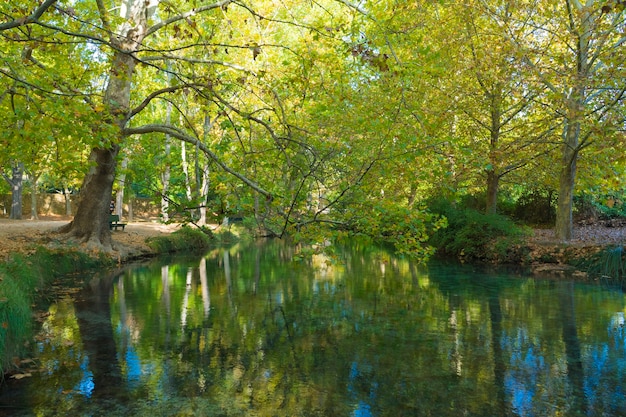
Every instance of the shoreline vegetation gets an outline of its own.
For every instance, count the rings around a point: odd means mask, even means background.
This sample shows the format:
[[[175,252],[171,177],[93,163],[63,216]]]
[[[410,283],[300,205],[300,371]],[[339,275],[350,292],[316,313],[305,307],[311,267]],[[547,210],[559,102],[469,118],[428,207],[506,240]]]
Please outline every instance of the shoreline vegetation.
[[[53,231],[22,235],[22,243],[4,252],[0,260],[0,378],[19,373],[22,359],[30,347],[35,305],[48,303],[56,296],[53,287],[63,291],[81,282],[59,281],[61,277],[99,271],[142,259],[170,253],[200,251],[238,238],[228,229],[215,233],[209,228],[175,227],[164,230],[139,232],[141,226],[130,226],[127,232],[113,234],[119,251],[108,253],[99,252],[82,247],[55,244]],[[472,218],[463,220],[456,225],[454,221],[440,234],[432,237],[430,243],[436,247],[438,255],[470,264],[515,265],[525,268],[535,276],[556,279],[572,279],[591,282],[600,281],[620,286],[626,273],[623,245],[612,241],[602,242],[590,241],[567,244],[556,242],[540,230],[512,226],[509,222],[499,223],[492,218]],[[4,236],[0,236],[6,240],[11,232],[4,230]],[[595,234],[603,235],[601,229]]]

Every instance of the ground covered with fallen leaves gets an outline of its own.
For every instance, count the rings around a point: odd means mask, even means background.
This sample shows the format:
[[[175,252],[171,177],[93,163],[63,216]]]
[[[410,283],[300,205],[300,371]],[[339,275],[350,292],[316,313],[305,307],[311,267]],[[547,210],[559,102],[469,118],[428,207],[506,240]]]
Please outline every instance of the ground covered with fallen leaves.
[[[56,231],[70,221],[69,219],[55,218],[45,218],[38,220],[12,220],[0,217],[0,261],[4,260],[12,253],[27,253],[39,245],[46,245],[58,240],[62,238]],[[131,253],[135,256],[148,255],[152,252],[146,243],[146,239],[171,233],[181,226],[174,224],[167,225],[149,221],[136,221],[128,223],[124,230],[112,230],[113,241],[119,245],[125,247],[125,253]]]
[[[601,223],[593,225],[574,226],[573,237],[569,244],[576,246],[616,245],[624,244],[626,237],[626,227],[621,226],[617,227],[609,227]],[[535,243],[553,244],[557,242],[552,229],[533,229],[533,236],[528,240]]]

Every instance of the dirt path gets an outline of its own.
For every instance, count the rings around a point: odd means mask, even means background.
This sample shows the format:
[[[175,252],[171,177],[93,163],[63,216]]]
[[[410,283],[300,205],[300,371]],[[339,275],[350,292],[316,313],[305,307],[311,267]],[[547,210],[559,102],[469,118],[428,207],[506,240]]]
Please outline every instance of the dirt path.
[[[4,259],[9,253],[18,252],[26,252],[34,245],[54,238],[55,231],[70,221],[66,219],[20,220],[0,219],[0,259]],[[181,225],[166,225],[154,222],[129,222],[124,231],[120,230],[112,232],[114,242],[119,243],[129,248],[135,253],[149,253],[149,249],[145,242],[147,238],[170,233],[178,229]]]

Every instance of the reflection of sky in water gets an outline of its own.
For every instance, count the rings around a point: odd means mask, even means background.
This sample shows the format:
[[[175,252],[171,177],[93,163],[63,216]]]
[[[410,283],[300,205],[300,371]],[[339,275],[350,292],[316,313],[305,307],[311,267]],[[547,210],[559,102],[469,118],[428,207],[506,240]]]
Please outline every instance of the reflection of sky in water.
[[[537,396],[542,394],[537,392],[538,385],[543,383],[543,376],[547,374],[549,370],[545,363],[545,359],[541,353],[541,347],[535,345],[529,340],[528,335],[525,329],[518,329],[517,335],[510,337],[503,336],[502,346],[511,349],[510,362],[511,366],[504,379],[504,385],[506,390],[510,397],[511,405],[514,411],[520,416],[535,416],[534,403],[538,400]]]
[[[85,396],[85,397],[90,398],[92,395],[94,390],[93,373],[88,369],[89,365],[89,358],[85,355],[81,363],[80,368],[82,375],[82,377],[78,384],[74,387],[74,391]]]
[[[618,413],[626,407],[626,393],[621,385],[611,383],[612,379],[622,380],[626,378],[626,342],[623,329],[624,317],[623,313],[616,313],[608,325],[609,343],[583,345],[581,349],[581,360],[583,368],[582,381],[572,379],[580,377],[573,375],[567,375],[567,360],[551,365],[546,363],[542,346],[530,340],[526,330],[519,329],[515,337],[502,337],[502,347],[510,352],[510,367],[506,374],[504,384],[514,411],[518,416],[536,416],[541,415],[540,403],[550,403],[551,368],[556,368],[557,372],[567,376],[566,385],[570,387],[581,384],[585,399],[581,399],[588,409],[586,415],[593,415],[606,408]],[[565,400],[567,404],[574,400],[570,397],[571,392]]]
[[[142,374],[141,363],[139,358],[135,350],[131,347],[126,350],[125,358],[126,366],[126,377],[130,387],[133,388],[138,385],[140,378]]]
[[[362,366],[365,368],[363,372],[359,369],[359,365],[356,361],[351,364],[349,376],[348,391],[351,397],[356,399],[362,395],[356,385],[369,385],[369,391],[368,396],[370,400],[374,400],[376,395],[375,392],[377,386],[377,382],[370,381],[371,377],[367,375],[368,365]],[[358,399],[353,415],[355,417],[373,417],[374,414],[371,411],[371,406],[362,399]]]
[[[362,401],[359,401],[357,409],[354,411],[353,415],[356,417],[369,417],[373,416],[373,415],[370,410],[370,406]]]

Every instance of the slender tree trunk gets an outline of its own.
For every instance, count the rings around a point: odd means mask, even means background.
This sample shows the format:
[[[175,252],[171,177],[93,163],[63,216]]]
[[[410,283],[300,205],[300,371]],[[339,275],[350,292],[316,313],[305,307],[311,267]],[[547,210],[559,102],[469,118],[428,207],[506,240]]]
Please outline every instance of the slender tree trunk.
[[[7,180],[11,186],[12,194],[12,198],[10,219],[21,220],[22,218],[22,201],[23,183],[24,163],[18,162],[13,164],[12,171],[12,178]]]
[[[165,166],[162,175],[161,210],[162,218],[164,222],[169,222],[169,200],[168,196],[171,174],[170,158],[171,150],[171,140],[170,135],[166,134],[165,139],[165,145],[164,154]],[[171,122],[171,116],[172,104],[168,101],[166,111],[166,122],[169,126]]]
[[[38,213],[38,204],[37,197],[38,183],[39,175],[31,175],[32,186],[31,191],[31,220],[39,220]]]
[[[128,157],[125,155],[121,163],[121,171],[118,176],[118,183],[119,185],[115,200],[115,208],[114,213],[118,215],[122,220],[123,212],[123,203],[124,201],[125,189],[126,169],[128,165]]]
[[[191,182],[189,172],[189,164],[187,155],[186,146],[185,142],[181,142],[181,161],[183,170],[185,177],[185,182],[186,196],[188,201],[191,201],[192,193],[191,186]]]
[[[207,197],[209,189],[209,166],[207,161],[207,163],[202,170],[202,184],[201,184],[199,200],[202,202],[199,209],[199,219],[198,224],[202,226],[207,224]]]
[[[487,170],[487,181],[486,204],[486,214],[495,214],[497,211],[497,198],[500,178],[498,174],[492,169]]]
[[[489,129],[490,134],[489,143],[489,160],[490,166],[487,170],[486,211],[487,214],[495,214],[497,210],[497,198],[499,186],[500,175],[497,170],[498,163],[500,162],[500,157],[496,156],[499,146],[500,132],[502,124],[501,120],[502,116],[501,108],[502,106],[502,99],[501,88],[497,87],[494,91],[488,95],[491,99],[491,109],[490,113],[491,125]]]
[[[207,198],[210,184],[209,173],[210,168],[209,161],[206,161],[202,169],[202,183],[200,184],[199,191],[200,196],[199,200],[202,202],[199,209],[199,225],[207,225],[207,205],[208,203]],[[212,123],[208,114],[206,114],[204,121],[204,138],[207,139],[209,133],[212,128],[213,122]],[[200,162],[199,151],[197,148],[197,153],[196,157],[198,166]]]
[[[164,222],[169,222],[169,199],[168,195],[171,175],[171,168],[168,160],[162,174],[161,208],[161,212],[162,218]],[[167,159],[170,153],[170,147],[169,138],[166,138],[165,153]]]
[[[67,216],[71,216],[72,214],[71,196],[71,192],[68,188],[64,188],[63,197],[64,195],[65,207],[65,213]]]

